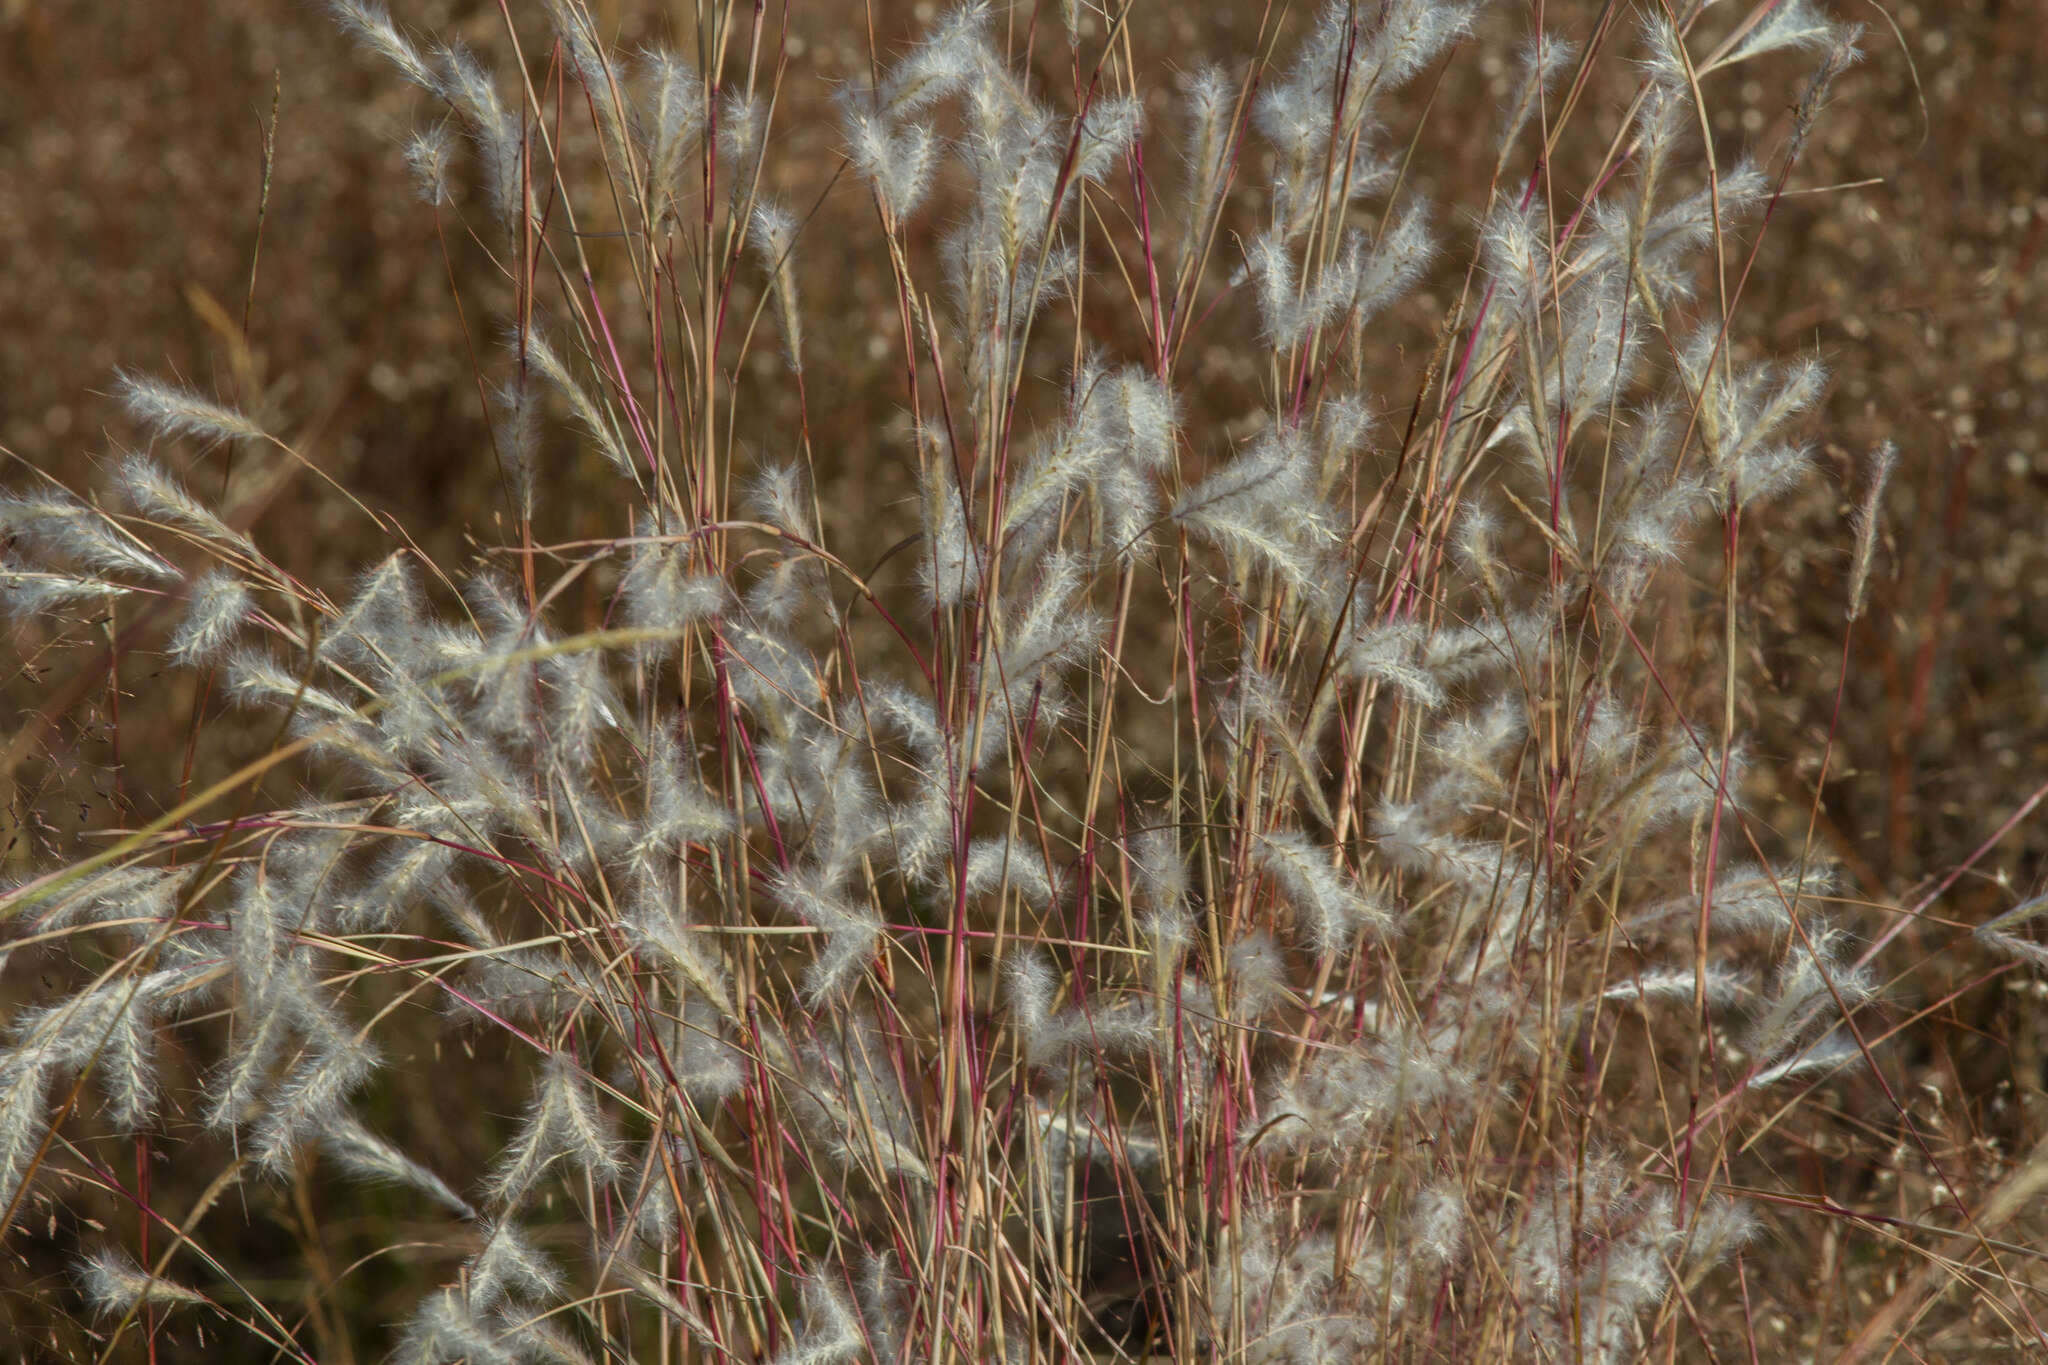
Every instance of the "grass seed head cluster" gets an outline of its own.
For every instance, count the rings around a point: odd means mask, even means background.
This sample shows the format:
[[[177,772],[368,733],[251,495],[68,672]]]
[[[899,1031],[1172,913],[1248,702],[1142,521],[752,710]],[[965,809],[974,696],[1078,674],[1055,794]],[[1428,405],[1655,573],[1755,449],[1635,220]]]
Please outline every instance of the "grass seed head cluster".
[[[6,605],[22,629],[139,618],[268,748],[242,771],[196,776],[162,815],[6,893],[13,946],[76,964],[69,992],[13,1015],[0,1050],[0,1205],[11,1223],[85,1185],[131,1192],[145,1235],[107,1238],[77,1272],[102,1338],[236,1334],[287,1360],[395,1346],[402,1360],[1631,1360],[1730,1348],[1756,1211],[1731,1189],[1770,1185],[1770,1115],[1865,1057],[1879,977],[1829,911],[1830,870],[1759,828],[1743,804],[1741,547],[1807,473],[1820,364],[1740,356],[1728,330],[1745,258],[1857,37],[1800,0],[1725,14],[1685,5],[1573,35],[1513,32],[1524,14],[1437,0],[1333,0],[1281,44],[1181,74],[1135,63],[1119,12],[962,4],[831,103],[842,174],[792,182],[775,168],[783,81],[772,27],[720,3],[690,16],[675,51],[615,52],[597,9],[551,0],[487,56],[355,0],[337,0],[340,25],[425,97],[402,159],[445,241],[500,273],[513,306],[470,322],[503,497],[496,544],[472,566],[434,565],[401,544],[344,591],[297,580],[199,494],[206,459],[312,464],[266,415],[133,374],[120,392],[159,439],[90,494],[34,485],[0,503]],[[867,205],[860,266],[892,282],[912,523],[869,507],[809,431],[844,339],[803,305],[807,228],[848,196]],[[342,1267],[313,1308],[208,1248],[216,1201],[345,1180],[406,1190],[405,1317],[362,1321]],[[1436,112],[1499,144],[1485,195],[1432,205],[1414,193],[1415,122],[1433,72],[1505,42],[1517,75],[1503,108]],[[1806,77],[1787,142],[1720,165],[1701,143],[1702,100],[1749,63]],[[562,451],[593,452],[616,485],[606,536],[549,542]],[[200,1207],[152,1207],[127,1149],[199,1166]],[[1221,347],[1259,409],[1221,415],[1184,377]],[[1398,364],[1377,340],[1426,287],[1441,324]],[[487,1064],[526,1087],[522,1110],[468,1109],[463,1073]],[[1887,450],[1856,513],[1853,615],[1870,571]],[[1023,60],[1027,44],[1071,58],[1068,89]]]

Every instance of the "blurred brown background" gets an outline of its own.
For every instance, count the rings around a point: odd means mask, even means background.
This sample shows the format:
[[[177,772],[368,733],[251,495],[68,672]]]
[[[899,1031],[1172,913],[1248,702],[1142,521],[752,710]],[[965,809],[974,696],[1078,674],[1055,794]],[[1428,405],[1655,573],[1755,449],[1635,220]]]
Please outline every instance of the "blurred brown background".
[[[7,0],[0,21],[0,445],[75,487],[92,487],[111,450],[140,439],[107,395],[116,366],[171,376],[275,415],[300,448],[448,563],[463,558],[466,530],[489,540],[494,488],[470,354],[495,344],[478,254],[457,239],[448,254],[470,312],[458,315],[432,214],[409,193],[400,147],[430,103],[339,36],[320,6],[295,0],[179,0],[147,6]],[[2038,2],[1971,0],[1953,6],[1835,7],[1868,25],[1865,64],[1846,79],[1770,228],[1738,310],[1748,340],[1772,351],[1816,350],[1835,371],[1824,442],[1838,481],[1884,435],[1903,449],[1874,608],[1860,632],[1830,797],[1843,850],[1893,885],[1924,875],[1964,853],[2048,772],[2048,326],[2042,308],[2048,184],[2048,14]],[[1783,706],[1752,720],[1767,755],[1818,755],[1839,644],[1839,595],[1815,589],[1794,543],[1778,539],[1759,602]],[[828,91],[867,68],[861,6],[796,6],[775,163],[792,184],[835,161]],[[331,589],[364,563],[363,525],[302,478],[263,506],[265,541],[289,566]],[[825,211],[850,214],[846,232],[810,232],[800,264],[807,305],[820,317],[892,327],[884,272],[860,267],[860,197],[844,182]],[[857,457],[899,403],[894,354],[853,346],[812,397],[815,420]],[[1233,3],[1200,16],[1144,5],[1134,33],[1175,68],[1249,49],[1261,6]],[[1482,141],[1451,136],[1416,171],[1460,249],[1490,168]],[[1713,116],[1726,147],[1769,150],[1796,90],[1737,76]],[[461,36],[488,52],[503,33],[497,5],[424,0],[394,8],[414,32]],[[599,5],[625,49],[672,38],[657,6]],[[1488,99],[1461,83],[1503,78],[1497,61],[1454,63],[1432,119]],[[885,53],[933,7],[881,0],[871,22]],[[231,343],[245,312],[259,395],[241,394]],[[266,132],[275,110],[274,165],[252,292]],[[2039,875],[2019,850],[2048,848],[2048,838],[2021,831],[2006,846],[2012,876]],[[1580,32],[1594,5],[1551,5],[1552,27]],[[903,492],[900,471],[852,470]],[[8,687],[11,706],[35,705],[35,694]]]
[[[1840,525],[1867,449],[1888,437],[1902,449],[1870,611],[1857,628],[1817,841],[1846,864],[1853,894],[1898,902],[1966,856],[2048,779],[2048,57],[2048,7],[2034,0],[1872,6],[1833,2],[1837,15],[1868,24],[1865,63],[1846,78],[1769,229],[1740,303],[1741,340],[1755,351],[1817,352],[1833,369],[1820,479],[1785,516],[1796,531],[1761,538],[1750,592],[1765,687],[1741,725],[1754,736],[1760,811],[1783,832],[1803,829],[1833,708],[1846,569]],[[446,264],[432,213],[412,196],[400,149],[429,102],[339,36],[321,7],[296,0],[173,0],[149,5],[0,0],[0,434],[15,485],[30,465],[89,490],[116,449],[142,439],[107,396],[117,366],[173,377],[265,413],[322,467],[449,565],[502,535],[471,352],[494,346],[496,284],[449,214]],[[110,779],[117,760],[183,743],[191,685],[123,671],[122,719],[85,653],[12,628],[2,644],[0,869],[20,871],[162,799],[146,777]],[[831,366],[816,365],[809,405],[826,476],[902,498],[911,482],[878,454],[902,400],[893,346],[855,345],[864,325],[889,342],[895,318],[863,201],[847,177],[799,254],[807,312],[846,328]],[[2041,1003],[2030,981],[2014,976],[1963,999],[1913,1045],[1950,1141],[2012,1153],[2044,1129]],[[774,162],[791,184],[821,185],[836,161],[828,91],[868,65],[863,7],[796,4]],[[1462,260],[1491,166],[1491,143],[1458,135],[1454,113],[1484,107],[1507,78],[1498,60],[1453,64],[1415,174]],[[257,534],[288,568],[335,592],[386,543],[330,493],[304,477],[262,491]],[[1975,923],[2048,884],[2048,812],[2036,812],[1935,908],[1946,920]],[[1221,0],[1202,14],[1142,3],[1133,41],[1173,66],[1247,51],[1259,19],[1257,0]],[[1798,88],[1739,76],[1718,86],[1717,152],[1776,147]],[[397,0],[406,26],[496,51],[502,20],[495,4]],[[555,490],[554,530],[619,529],[600,480]],[[670,37],[654,5],[595,4],[625,49]],[[876,42],[891,50],[933,7],[875,0]],[[1582,34],[1597,3],[1549,5],[1552,26]],[[230,474],[211,456],[183,471],[208,494]],[[1227,393],[1190,420],[1233,420]],[[267,133],[275,152],[257,249]],[[1962,954],[1941,969],[1963,982],[1976,967]]]

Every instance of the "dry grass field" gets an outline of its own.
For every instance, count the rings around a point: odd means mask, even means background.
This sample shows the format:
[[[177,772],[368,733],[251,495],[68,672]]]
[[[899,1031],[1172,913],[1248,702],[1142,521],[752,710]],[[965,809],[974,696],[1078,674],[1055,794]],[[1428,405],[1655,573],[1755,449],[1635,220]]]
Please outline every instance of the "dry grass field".
[[[476,52],[525,138],[528,230],[494,221],[475,121],[304,0],[0,3],[0,545],[12,600],[0,648],[0,1357],[25,1360],[1156,1361],[1986,1361],[2048,1357],[2048,921],[2010,913],[2048,895],[2048,16],[2038,0],[1794,5],[1862,28],[1859,59],[1808,100],[1827,36],[1677,81],[1672,204],[1757,158],[1765,188],[1689,244],[1686,286],[1610,270],[1626,343],[1604,349],[1588,224],[1644,179],[1645,14],[1673,13],[1694,65],[1780,5],[1500,1],[1372,100],[1385,188],[1289,237],[1279,153],[1245,131],[1204,262],[1182,269],[1185,108],[1208,61],[1238,90],[1280,90],[1320,4],[1102,5],[995,4],[984,37],[999,59],[900,116],[1000,142],[976,81],[1046,100],[1063,208],[999,273],[1020,279],[1071,246],[1086,268],[1013,337],[973,306],[988,162],[944,161],[920,215],[897,215],[848,153],[846,115],[950,9],[910,3],[389,0],[402,40]],[[700,55],[716,29],[725,88],[774,91],[772,135],[745,194],[698,174],[748,157],[706,137],[665,216],[591,70],[638,82],[648,48]],[[1630,539],[1650,496],[1619,473],[1669,385],[1676,487],[1726,420],[1810,454],[1800,479],[1747,506],[1745,453],[1699,476],[1702,516],[1661,555]],[[1299,302],[1341,270],[1340,229],[1389,244],[1407,203],[1426,203],[1437,248],[1369,317]],[[243,656],[183,643],[204,564],[248,572],[247,630],[278,645],[269,710]],[[1333,438],[1355,393],[1365,433],[1244,526],[1215,511],[1259,451]],[[128,1026],[76,1003],[190,970],[194,1010],[150,1020],[147,1103],[108,1081]],[[523,447],[535,473],[524,517],[498,387],[540,374],[528,327],[570,358]],[[28,603],[43,556],[108,577],[142,545],[171,587]],[[136,516],[109,488],[148,450],[223,527]],[[1082,374],[1127,405],[1120,483],[1057,468],[1097,420]],[[1536,26],[1596,56],[1566,61],[1517,140],[1499,137]],[[47,531],[54,485],[130,537],[98,552]],[[439,125],[455,166],[443,204],[415,193],[407,141]],[[257,902],[310,879],[316,908],[251,950]],[[1760,395],[1812,360],[1828,377],[1773,436]],[[393,848],[460,853],[371,910]],[[1461,630],[1516,661],[1496,677],[1430,653]],[[519,793],[480,817],[455,792],[487,768]],[[1135,142],[1072,119],[1134,92]],[[181,393],[245,414],[260,437],[173,412]],[[1269,302],[1273,242],[1303,258],[1298,297]],[[1164,454],[1143,456],[1142,405],[1170,389]],[[1550,236],[1516,296],[1513,225]],[[1858,510],[1886,442],[1897,464],[1862,536]],[[31,1024],[98,1034],[60,1062]],[[1709,911],[1774,927],[1711,946]],[[794,247],[758,224],[754,201],[790,211]],[[618,60],[577,69],[576,23]]]

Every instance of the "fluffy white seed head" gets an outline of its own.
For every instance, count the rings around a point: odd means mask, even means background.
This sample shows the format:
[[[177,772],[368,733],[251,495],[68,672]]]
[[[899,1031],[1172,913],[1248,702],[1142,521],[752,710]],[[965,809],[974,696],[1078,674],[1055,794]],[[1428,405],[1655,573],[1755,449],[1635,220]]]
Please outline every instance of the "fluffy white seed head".
[[[864,1343],[860,1322],[840,1285],[831,1279],[815,1276],[804,1282],[802,1326],[797,1338],[775,1357],[774,1365],[834,1365],[859,1359]]]
[[[503,1154],[488,1184],[493,1199],[506,1208],[516,1203],[553,1162],[564,1159],[602,1183],[616,1179],[620,1169],[616,1145],[580,1071],[573,1059],[559,1052],[548,1056],[535,1097],[518,1135]]]
[[[1813,1043],[1798,1049],[1756,1072],[1748,1081],[1746,1088],[1762,1088],[1794,1081],[1813,1082],[1862,1061],[1865,1056],[1854,1037],[1845,1030],[1836,1029]]]
[[[637,478],[639,471],[614,421],[591,397],[544,335],[535,329],[522,333],[515,344],[521,346],[526,363],[560,393],[577,421],[591,437],[618,473],[630,478]]]
[[[658,218],[672,211],[673,199],[688,188],[684,183],[685,162],[700,141],[707,118],[706,93],[702,79],[688,63],[673,53],[657,51],[647,54],[642,63],[641,139],[647,159],[650,188]]]
[[[1329,851],[1318,847],[1298,832],[1282,831],[1259,838],[1259,864],[1272,877],[1280,892],[1304,922],[1311,944],[1317,953],[1328,956],[1345,950],[1360,931],[1384,931],[1392,923],[1391,913],[1336,867]]]
[[[0,537],[36,549],[95,573],[137,576],[161,581],[177,578],[176,570],[145,547],[105,513],[61,491],[0,497]]]
[[[246,587],[236,575],[226,570],[212,570],[192,587],[185,618],[170,643],[170,653],[175,660],[187,667],[218,660],[251,612],[252,600]]]
[[[515,238],[527,217],[530,195],[526,184],[525,139],[521,116],[505,109],[491,77],[465,46],[451,43],[437,53],[442,70],[438,89],[465,121],[481,161],[489,201],[502,229]]]
[[[408,137],[405,147],[405,157],[416,194],[422,202],[436,208],[452,203],[453,195],[450,182],[453,147],[445,125],[439,123],[416,131]]]
[[[119,484],[139,513],[154,522],[174,526],[253,555],[254,547],[246,535],[230,527],[196,499],[171,475],[148,456],[132,453],[124,456],[118,477]]]
[[[1506,122],[1500,138],[1504,151],[1537,112],[1540,102],[1578,57],[1578,45],[1558,33],[1542,32],[1527,40],[1519,56],[1519,81],[1516,93],[1508,105]]]
[[[322,1124],[318,1136],[321,1149],[348,1173],[358,1179],[401,1186],[425,1194],[460,1217],[475,1217],[475,1211],[440,1177],[364,1126],[358,1119],[343,1110]]]
[[[517,1225],[503,1220],[484,1227],[485,1246],[469,1261],[469,1300],[472,1310],[487,1311],[504,1303],[546,1303],[560,1292],[564,1283],[561,1271],[540,1253]]]
[[[1786,0],[1770,9],[1714,67],[1734,65],[1774,51],[1795,50],[1824,51],[1840,41],[1845,28],[1821,12],[1811,0]]]
[[[1230,998],[1237,1012],[1244,1018],[1258,1018],[1285,1002],[1290,995],[1285,954],[1269,934],[1259,930],[1232,945],[1228,958],[1228,975]]]
[[[925,39],[895,66],[877,93],[877,106],[891,121],[918,112],[966,88],[992,61],[987,47],[986,26],[989,9],[988,0],[970,0],[953,8],[934,26]]]
[[[124,1316],[146,1300],[157,1307],[205,1304],[207,1299],[196,1291],[152,1275],[124,1252],[108,1247],[91,1254],[79,1264],[77,1271],[80,1286],[87,1300],[101,1317]]]
[[[523,520],[531,520],[534,509],[535,483],[541,445],[541,389],[534,378],[522,372],[490,388],[493,439],[515,513]]]
[[[1850,578],[1848,618],[1853,623],[1861,615],[1871,568],[1875,558],[1880,508],[1886,487],[1897,462],[1898,449],[1895,442],[1884,440],[1872,452],[1866,492],[1858,504],[1853,520],[1856,542]]]
[[[1059,888],[1056,874],[1045,865],[1042,855],[1034,848],[1020,841],[999,838],[972,841],[962,875],[966,894],[971,897],[991,894],[1006,890],[1015,893],[1034,908],[1045,909],[1057,899]]]
[[[1099,181],[1122,160],[1136,142],[1141,124],[1141,107],[1135,98],[1097,100],[1081,120],[1076,143],[1073,174],[1077,180]]]
[[[1849,939],[1844,932],[1815,923],[1802,940],[1794,942],[1776,975],[1772,999],[1750,1030],[1751,1050],[1760,1057],[1777,1057],[1787,1049],[1849,1015],[1876,996],[1879,981],[1868,967],[1858,966],[1848,957]]]
[[[795,219],[779,205],[767,200],[756,202],[749,226],[748,242],[767,273],[786,359],[793,373],[802,373],[802,334],[791,255],[794,247],[798,226]]]
[[[1027,1059],[1035,1059],[1045,1053],[1050,1036],[1058,978],[1043,956],[1034,951],[1013,955],[1006,967],[1009,1016],[1017,1032]]]
[[[719,173],[729,182],[735,219],[759,188],[760,171],[767,146],[769,130],[769,110],[764,98],[749,95],[742,89],[729,89],[720,102],[717,129],[717,146],[720,160]]]
[[[1148,908],[1162,911],[1171,910],[1184,904],[1189,896],[1188,873],[1180,850],[1176,829],[1169,824],[1144,831],[1131,839],[1132,868],[1142,901]]]
[[[885,117],[857,97],[842,98],[842,119],[849,158],[880,200],[889,223],[900,224],[907,220],[924,200],[939,161],[940,145],[931,126],[915,122],[893,128]]]
[[[408,79],[425,90],[441,94],[443,86],[439,73],[435,72],[420,51],[392,20],[385,6],[370,0],[330,0],[330,7],[343,29],[354,34],[369,50],[389,62]]]
[[[882,944],[882,923],[869,906],[848,896],[824,867],[801,867],[784,874],[775,882],[774,893],[788,911],[823,933],[823,940],[806,975],[804,991],[813,1006],[842,995],[860,979],[872,963]]]
[[[316,1041],[276,1091],[255,1131],[252,1151],[260,1168],[277,1176],[289,1171],[301,1148],[310,1140],[315,1140],[332,1125],[349,1095],[365,1083],[377,1067],[378,1057],[368,1043],[348,1032],[337,1030]]]
[[[1313,455],[1299,431],[1290,429],[1272,434],[1184,493],[1171,509],[1173,518],[1217,542],[1248,570],[1260,566],[1297,591],[1312,592],[1321,581],[1320,568],[1333,539],[1331,514],[1313,496]]]
[[[1420,706],[1431,710],[1443,705],[1447,699],[1442,687],[1420,660],[1428,633],[1425,623],[1411,619],[1367,622],[1352,632],[1344,657],[1344,667],[1353,676],[1377,681],[1398,691]]]

